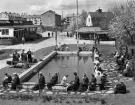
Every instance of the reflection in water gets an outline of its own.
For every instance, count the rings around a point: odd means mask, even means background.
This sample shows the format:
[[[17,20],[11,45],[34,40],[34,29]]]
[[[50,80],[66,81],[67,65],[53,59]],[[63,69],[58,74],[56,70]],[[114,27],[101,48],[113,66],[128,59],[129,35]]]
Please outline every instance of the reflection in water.
[[[85,73],[86,73],[88,77],[92,77],[90,75],[94,72],[93,67],[94,69],[92,60],[90,56],[57,56],[41,70],[45,76],[46,82],[49,82],[50,79],[56,71],[57,72],[60,74],[60,81],[65,74],[69,74],[68,80],[69,82],[73,80],[74,79],[73,72],[77,72],[79,77],[80,77],[80,79],[82,78],[82,74]],[[38,79],[37,76],[38,78],[37,74],[29,80],[32,82],[37,82]]]

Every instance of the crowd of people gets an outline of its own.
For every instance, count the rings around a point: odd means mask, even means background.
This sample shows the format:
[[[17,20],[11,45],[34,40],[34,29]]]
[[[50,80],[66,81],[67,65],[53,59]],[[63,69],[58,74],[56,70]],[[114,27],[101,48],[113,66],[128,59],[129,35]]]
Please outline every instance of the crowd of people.
[[[129,59],[130,59],[129,55],[127,53],[123,54],[118,51],[117,50],[114,57],[116,58],[117,68],[117,69],[121,74],[122,72],[123,77],[124,76],[132,77],[133,72],[132,71],[131,64]]]
[[[16,65],[21,62],[23,66],[27,64],[27,65],[31,63],[35,63],[36,61],[37,60],[33,59],[32,54],[33,54],[30,49],[26,52],[25,52],[24,48],[21,53],[20,55],[17,50],[14,52],[12,58],[13,56],[11,63],[11,65],[17,66]],[[7,63],[8,63],[8,62],[7,61]]]
[[[55,46],[54,49],[56,51],[69,51],[69,48],[67,44],[65,44],[57,43],[59,44]]]
[[[16,90],[18,88],[16,87],[20,85],[20,81],[19,77],[17,73],[13,73],[14,76],[12,77],[14,78],[10,77],[12,76],[7,73],[5,73],[5,76],[3,82],[3,86],[4,88],[8,87],[9,83],[11,84],[11,90]]]
[[[103,74],[103,71],[100,65],[100,61],[98,61],[99,57],[99,54],[97,57],[97,55],[95,56],[94,67],[94,74],[91,75],[91,79],[89,80],[88,76],[84,73],[81,80],[79,78],[77,73],[75,72],[73,73],[74,77],[74,80],[69,83],[68,83],[67,79],[68,80],[69,75],[67,74],[64,75],[62,79],[60,84],[63,86],[65,86],[67,91],[81,91],[79,92],[88,91],[94,91],[98,88],[96,87],[99,87],[99,90],[105,90],[105,85],[107,81],[107,76],[104,72]],[[47,88],[50,90],[52,90],[52,86],[56,86],[54,85],[58,84],[58,73],[57,74],[56,72],[52,78],[48,84],[47,82]],[[33,89],[39,89],[39,87],[42,89],[41,87],[45,86],[45,78],[44,80],[42,77],[39,77],[39,80],[40,80],[42,81],[39,81],[40,82],[36,84]],[[97,51],[96,47],[94,51],[94,52]],[[41,83],[42,85],[42,86],[40,85]],[[97,54],[98,53],[94,53],[96,54]],[[41,72],[40,74],[42,74]],[[42,78],[43,79],[40,79],[41,78]]]
[[[100,60],[100,54],[97,48],[95,47],[93,47],[92,50],[94,61],[93,59],[94,67],[94,74],[91,74],[91,79],[84,73],[81,80],[80,79],[76,71],[72,74],[74,75],[74,80],[69,83],[68,84],[68,79],[69,75],[67,74],[64,75],[62,79],[60,84],[65,87],[67,91],[77,91],[81,92],[88,91],[96,91],[97,89],[100,90],[104,90],[106,89],[106,85],[107,81],[108,81],[107,76],[104,72],[100,65],[101,61]],[[50,91],[51,90],[53,89],[51,88],[57,84],[58,84],[59,77],[58,73],[55,73],[52,77],[49,83],[46,83],[44,76],[42,72],[40,72],[39,75],[38,83],[31,89],[35,90],[44,89],[45,85],[45,83],[47,87]],[[124,75],[128,75],[127,72],[130,68],[129,63],[127,60],[125,55],[119,55],[117,52],[115,56],[116,57],[116,61],[118,65],[120,70],[122,70],[122,71]],[[13,79],[7,72],[3,81],[3,86],[6,87],[7,87],[10,82],[11,84],[11,89],[12,89],[16,90],[17,86],[18,85],[20,84],[20,80],[18,75],[15,72]],[[124,82],[119,82],[114,88],[114,92],[117,93],[126,93],[126,84],[125,86]],[[27,62],[32,62],[32,58],[31,54],[32,54],[30,50],[26,53],[25,54],[23,49],[21,55],[21,60],[24,62],[29,61]],[[16,51],[13,56],[13,60],[18,61],[20,56]],[[123,69],[122,69],[124,65],[125,65],[124,71]]]

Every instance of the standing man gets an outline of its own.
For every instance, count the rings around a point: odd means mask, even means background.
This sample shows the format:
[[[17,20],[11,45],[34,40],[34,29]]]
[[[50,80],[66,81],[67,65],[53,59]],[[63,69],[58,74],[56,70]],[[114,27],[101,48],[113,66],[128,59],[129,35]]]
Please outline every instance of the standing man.
[[[26,38],[22,37],[22,42],[24,46],[25,40],[25,39]]]
[[[31,63],[32,63],[32,51],[31,53],[30,48],[28,52],[27,51],[28,62]]]
[[[39,79],[38,84],[37,84],[33,87],[33,91],[34,90],[44,89],[45,85],[45,78],[42,72],[40,72],[39,75]]]

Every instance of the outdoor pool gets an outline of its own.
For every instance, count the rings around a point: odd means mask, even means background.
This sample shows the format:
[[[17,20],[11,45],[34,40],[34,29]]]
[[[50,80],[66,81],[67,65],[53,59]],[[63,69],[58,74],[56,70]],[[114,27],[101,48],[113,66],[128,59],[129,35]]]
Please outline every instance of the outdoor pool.
[[[66,56],[58,55],[56,56],[55,56],[53,60],[52,60],[41,70],[40,70],[43,74],[45,76],[46,82],[49,82],[51,78],[56,72],[60,74],[60,78],[59,82],[65,74],[68,74],[69,75],[68,80],[68,82],[72,81],[74,79],[73,72],[77,72],[81,80],[82,76],[83,75],[81,74],[86,73],[89,78],[91,77],[91,74],[95,71],[93,70],[94,68],[93,62],[91,56],[78,56],[74,55]],[[29,81],[30,82],[37,82],[38,80],[38,73],[32,77]]]

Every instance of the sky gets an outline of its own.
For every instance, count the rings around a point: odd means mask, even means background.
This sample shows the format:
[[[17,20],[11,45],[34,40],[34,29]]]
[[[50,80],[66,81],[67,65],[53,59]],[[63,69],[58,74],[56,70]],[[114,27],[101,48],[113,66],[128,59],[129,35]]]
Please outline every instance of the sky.
[[[4,11],[11,12],[19,13],[36,14],[41,14],[49,10],[52,10],[61,15],[63,10],[63,16],[68,15],[66,14],[71,14],[76,13],[76,0],[2,0],[0,4],[0,12],[6,12]],[[104,11],[108,11],[107,10],[112,8],[116,5],[121,4],[126,2],[128,0],[78,0],[78,4],[79,10],[80,13],[83,9],[87,11],[88,12],[92,12],[96,11],[99,7]]]

